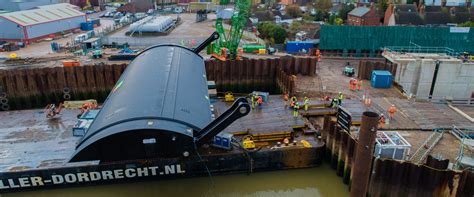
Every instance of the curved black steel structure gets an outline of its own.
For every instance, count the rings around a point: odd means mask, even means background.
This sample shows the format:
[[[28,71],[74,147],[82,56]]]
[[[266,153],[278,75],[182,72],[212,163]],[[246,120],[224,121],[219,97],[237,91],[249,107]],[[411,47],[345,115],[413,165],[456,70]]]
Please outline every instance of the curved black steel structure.
[[[102,108],[88,130],[86,134],[77,146],[76,151],[70,160],[72,162],[78,161],[97,160],[103,162],[164,157],[176,157],[194,152],[193,148],[207,141],[235,120],[247,114],[250,110],[246,99],[238,99],[231,108],[213,122],[211,118],[210,103],[208,95],[207,82],[204,62],[201,56],[196,53],[203,49],[202,45],[194,50],[174,45],[159,45],[147,49],[137,56],[124,72],[105,102]],[[214,33],[206,42],[210,42],[216,37]]]

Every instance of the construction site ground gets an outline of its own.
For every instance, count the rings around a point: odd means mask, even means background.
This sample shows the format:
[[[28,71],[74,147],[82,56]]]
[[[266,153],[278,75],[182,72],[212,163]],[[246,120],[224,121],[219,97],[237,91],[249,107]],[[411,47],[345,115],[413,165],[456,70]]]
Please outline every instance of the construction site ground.
[[[8,58],[11,53],[16,53],[19,58],[42,58],[60,56],[64,55],[64,53],[53,53],[51,46],[51,42],[55,42],[63,46],[67,43],[73,43],[76,36],[84,32],[79,31],[78,33],[74,33],[66,37],[55,39],[50,41],[48,40],[43,40],[36,42],[32,43],[28,46],[17,51],[7,52],[0,52],[0,58]],[[101,18],[101,25],[94,29],[97,31],[100,31],[105,28],[112,26],[114,22],[113,19]]]
[[[359,60],[324,59],[317,65],[317,73],[315,77],[305,76],[297,76],[297,95],[308,95],[313,100],[320,100],[326,95],[335,96],[341,91],[347,99],[353,100],[362,103],[362,99],[364,95],[372,100],[371,105],[366,108],[383,114],[388,118],[388,109],[393,103],[398,110],[393,119],[389,123],[384,125],[383,130],[398,131],[412,146],[411,151],[412,155],[434,131],[431,130],[439,128],[450,129],[454,124],[459,128],[474,129],[474,124],[464,117],[453,110],[446,104],[428,102],[418,102],[413,99],[409,99],[397,89],[393,87],[389,89],[378,89],[370,87],[370,81],[366,80],[363,81],[363,86],[361,91],[351,91],[349,88],[349,82],[350,78],[341,73],[347,62],[356,68],[356,74],[358,69]],[[440,156],[454,163],[459,152],[460,141],[448,132],[445,132],[442,138],[430,153],[434,156]],[[458,107],[468,114],[474,114],[474,107]],[[471,152],[467,150],[468,155]],[[342,105],[344,108],[344,100]]]
[[[472,118],[474,118],[474,106],[456,106],[456,107],[467,115],[471,117]]]
[[[211,35],[215,30],[214,24],[216,18],[215,14],[208,14],[208,20],[198,23],[195,21],[196,13],[183,13],[181,14],[174,14],[168,15],[174,18],[179,16],[181,19],[181,23],[173,30],[167,35],[159,36],[139,36],[138,33],[134,33],[135,36],[131,37],[125,34],[130,28],[126,27],[109,35],[108,34],[108,39],[113,42],[122,43],[128,42],[131,46],[150,46],[150,45],[167,43],[176,44],[181,44],[182,39],[186,44],[192,40],[196,40],[196,43],[200,43]]]

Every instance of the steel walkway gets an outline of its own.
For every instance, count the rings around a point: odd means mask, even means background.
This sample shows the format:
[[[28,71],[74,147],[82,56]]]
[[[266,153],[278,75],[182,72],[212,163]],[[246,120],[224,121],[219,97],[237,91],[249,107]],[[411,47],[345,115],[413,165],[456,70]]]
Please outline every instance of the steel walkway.
[[[413,162],[418,164],[423,162],[424,161],[426,157],[441,139],[443,135],[444,131],[440,131],[434,130],[433,132],[423,143],[416,151],[410,159]]]

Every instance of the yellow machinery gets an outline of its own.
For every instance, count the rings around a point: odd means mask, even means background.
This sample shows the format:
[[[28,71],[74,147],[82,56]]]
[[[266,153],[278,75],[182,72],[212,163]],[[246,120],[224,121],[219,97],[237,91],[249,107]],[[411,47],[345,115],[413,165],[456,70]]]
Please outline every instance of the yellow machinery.
[[[234,101],[234,97],[233,93],[229,91],[230,92],[226,92],[225,95],[225,99],[224,97],[225,102],[233,102]]]
[[[254,141],[253,142],[253,137],[250,135],[246,135],[245,137],[244,135],[242,142],[244,150],[245,149],[255,149],[256,147],[256,145]]]
[[[305,140],[301,140],[301,142],[305,148],[312,148],[312,146],[309,142]]]
[[[52,118],[59,114],[60,114],[61,110],[65,108],[70,109],[81,109],[81,114],[77,115],[80,116],[83,112],[88,110],[97,108],[98,104],[96,100],[92,99],[88,100],[72,101],[64,101],[64,103],[60,103],[57,107],[55,104],[48,104],[45,109],[46,117],[48,118]]]
[[[16,59],[18,57],[16,53],[11,53],[10,55],[9,53],[9,58],[12,59]]]

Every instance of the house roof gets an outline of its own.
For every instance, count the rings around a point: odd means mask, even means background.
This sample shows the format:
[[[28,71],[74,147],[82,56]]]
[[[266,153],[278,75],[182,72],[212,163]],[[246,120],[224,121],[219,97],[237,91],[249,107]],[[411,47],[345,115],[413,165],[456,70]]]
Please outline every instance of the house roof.
[[[74,9],[73,5],[63,4],[59,4],[61,5],[40,6],[36,9],[0,14],[0,17],[6,18],[6,19],[18,24],[22,26],[27,26],[59,20],[74,17],[83,16],[86,14]]]
[[[274,18],[273,14],[269,11],[258,11],[260,12],[255,12],[253,17],[258,19],[259,22],[268,21],[273,21],[274,19]]]
[[[355,8],[347,14],[349,14],[349,15],[361,17],[368,13],[370,10],[370,8],[364,7],[359,7]]]
[[[395,13],[395,17],[397,22],[397,24],[404,25],[424,25],[424,22],[420,15],[416,12],[398,12],[400,13]]]
[[[417,12],[417,7],[415,5],[411,4],[398,4],[396,5],[395,6],[395,12]]]
[[[425,15],[424,20],[425,18],[425,24],[445,24],[450,23],[450,17],[448,13],[442,12],[426,12]]]

